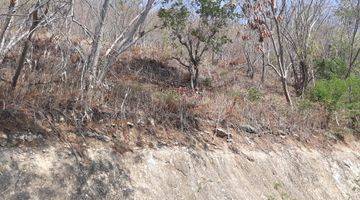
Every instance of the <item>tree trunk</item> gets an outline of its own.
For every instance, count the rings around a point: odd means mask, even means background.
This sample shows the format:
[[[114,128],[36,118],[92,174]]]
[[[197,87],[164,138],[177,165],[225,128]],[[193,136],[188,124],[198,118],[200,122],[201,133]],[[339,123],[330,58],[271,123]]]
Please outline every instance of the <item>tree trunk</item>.
[[[6,19],[5,20],[5,24],[4,22],[3,28],[0,33],[0,62],[1,64],[5,56],[5,52],[3,52],[3,49],[5,44],[6,36],[11,25],[13,19],[13,15],[16,11],[16,7],[18,2],[17,0],[10,0],[10,2]]]
[[[306,60],[302,60],[304,61],[300,61],[301,72],[302,74],[301,91],[298,92],[299,97],[300,96],[303,95],[303,94],[305,91],[309,82],[309,70],[308,65]]]
[[[189,67],[188,65],[188,70],[190,77],[190,86],[192,90],[196,90],[196,89],[198,85],[199,71],[198,66],[194,65],[190,65]]]
[[[17,84],[18,79],[25,63],[25,59],[27,54],[27,52],[29,48],[31,43],[30,39],[27,39],[25,43],[20,57],[19,60],[17,68],[12,80],[12,88],[15,89]]]
[[[188,67],[188,71],[190,76],[190,86],[192,90],[195,90],[195,70],[193,65],[191,65]]]
[[[106,52],[106,57],[107,55],[105,67],[103,68],[101,73],[99,75],[98,80],[99,82],[103,81],[108,71],[114,63],[115,63],[118,56],[127,50],[135,43],[137,39],[135,38],[136,32],[139,32],[143,27],[146,19],[155,1],[156,0],[148,0],[144,10],[142,12],[139,16],[134,25],[130,24],[128,25],[130,29],[122,35],[116,39],[109,49]],[[138,36],[139,39],[143,36]],[[120,39],[123,42],[119,43]]]
[[[198,85],[199,71],[198,66],[195,66],[195,72],[194,85],[195,89],[196,89]]]
[[[255,71],[254,72],[254,67],[253,63],[250,62],[252,61],[248,61],[247,64],[248,67],[247,72],[247,76],[251,79],[255,78],[254,77]]]
[[[254,71],[255,66],[254,68],[254,63],[252,61],[249,53],[245,50],[245,52],[244,53],[247,65],[247,76],[252,79],[254,78],[255,70]]]
[[[110,4],[110,0],[105,0],[102,6],[102,9],[100,13],[100,20],[96,28],[90,55],[89,55],[86,67],[86,70],[90,70],[92,73],[92,81],[95,81],[97,76],[97,67],[100,55],[101,45],[104,26],[105,21],[108,10]]]
[[[291,98],[289,93],[288,88],[287,82],[285,77],[282,77],[281,80],[284,94],[287,102],[291,107],[293,106]]]
[[[38,10],[34,10],[32,14],[32,24],[30,28],[30,33],[27,38],[27,40],[26,40],[20,57],[19,60],[17,68],[12,80],[12,88],[15,89],[17,84],[18,79],[23,68],[25,63],[25,59],[29,48],[31,44],[31,39],[34,32],[34,31],[39,24],[40,22],[40,20],[38,16]],[[36,6],[37,9],[38,5],[38,3]]]
[[[263,65],[261,78],[261,82],[264,83],[265,81],[266,67],[267,66]]]
[[[306,89],[309,83],[309,70],[308,65],[306,60],[301,60],[298,66],[300,67],[296,68],[295,66],[295,62],[292,66],[294,74],[294,78],[295,80],[293,86],[295,90],[296,95],[298,96],[302,96]]]
[[[250,79],[254,79],[255,71],[254,73],[254,68],[252,65],[249,69],[248,74],[250,78]]]
[[[354,66],[356,60],[360,53],[360,48],[357,50],[354,49],[355,44],[358,32],[358,30],[360,26],[360,0],[358,0],[355,8],[356,12],[355,15],[356,19],[354,27],[350,41],[350,53],[347,74],[346,72],[345,78],[347,78],[350,76]]]
[[[264,83],[265,81],[266,68],[265,59],[265,54],[262,54],[262,69],[261,82]]]

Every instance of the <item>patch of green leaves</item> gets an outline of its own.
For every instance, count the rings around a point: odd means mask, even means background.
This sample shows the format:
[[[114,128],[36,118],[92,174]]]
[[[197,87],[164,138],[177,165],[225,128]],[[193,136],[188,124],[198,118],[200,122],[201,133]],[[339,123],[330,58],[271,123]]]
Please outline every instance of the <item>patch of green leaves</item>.
[[[317,82],[315,87],[311,91],[310,96],[310,100],[322,103],[328,111],[330,115],[338,110],[342,110],[345,111],[345,117],[349,120],[351,129],[357,130],[359,126],[360,110],[360,77],[352,76],[347,79],[332,78],[328,80],[321,80]]]
[[[233,1],[227,0],[196,0],[184,3],[183,1],[179,0],[175,1],[167,0],[163,1],[163,5],[158,14],[163,23],[163,27],[169,29],[171,32],[171,36],[180,43],[185,43],[187,37],[190,35],[196,40],[209,46],[207,49],[217,51],[221,48],[221,46],[231,41],[225,34],[221,34],[221,30],[226,27],[229,21],[237,17],[236,5],[231,3]]]
[[[328,59],[316,60],[315,62],[316,70],[316,74],[318,79],[324,79],[328,80],[332,78],[339,78],[343,77],[347,70],[347,66],[346,62],[342,59],[338,58],[334,58],[332,59]]]
[[[346,109],[352,112],[359,112],[360,104],[360,78],[353,76],[345,80],[334,77],[328,80],[319,80],[314,87],[311,92],[311,100],[323,103],[329,111],[334,111],[338,109]]]
[[[254,102],[257,101],[261,100],[263,95],[262,94],[257,88],[251,88],[247,90],[247,96],[249,100]]]
[[[212,87],[213,82],[212,78],[208,77],[206,77],[203,82],[204,86],[207,87]]]

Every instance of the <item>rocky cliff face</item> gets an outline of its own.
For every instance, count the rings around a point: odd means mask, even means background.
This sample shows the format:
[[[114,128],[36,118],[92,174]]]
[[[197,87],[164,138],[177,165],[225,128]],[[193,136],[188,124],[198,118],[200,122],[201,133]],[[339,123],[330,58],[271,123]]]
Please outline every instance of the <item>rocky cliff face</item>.
[[[291,199],[360,199],[360,152],[358,146],[337,146],[331,151],[323,151],[288,145],[279,145],[272,150],[251,149],[246,147],[236,150],[220,149],[208,151],[181,147],[166,147],[158,149],[148,149],[136,150],[121,155],[114,153],[112,149],[105,146],[99,146],[88,148],[80,154],[74,154],[71,148],[58,145],[50,145],[46,147],[34,149],[2,148],[0,154],[0,193],[1,199],[110,199],[188,199]]]

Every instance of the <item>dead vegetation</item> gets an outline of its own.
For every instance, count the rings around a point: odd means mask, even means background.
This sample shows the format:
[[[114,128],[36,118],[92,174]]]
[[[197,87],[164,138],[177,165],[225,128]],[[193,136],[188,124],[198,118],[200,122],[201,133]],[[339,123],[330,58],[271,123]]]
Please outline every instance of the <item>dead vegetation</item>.
[[[40,73],[36,70],[27,69],[26,75],[36,82],[29,83],[24,75],[16,90],[12,92],[8,90],[9,83],[2,81],[1,86],[1,107],[12,112],[22,112],[30,119],[39,124],[51,134],[59,130],[63,137],[76,143],[81,141],[82,137],[94,138],[101,141],[112,141],[117,146],[119,142],[127,145],[155,147],[160,140],[166,145],[189,145],[193,141],[192,137],[201,144],[212,143],[219,140],[213,132],[216,127],[224,129],[234,138],[254,135],[255,137],[270,135],[281,138],[294,138],[306,142],[312,140],[314,136],[326,132],[323,126],[324,120],[323,112],[320,106],[309,108],[289,110],[279,91],[278,95],[272,91],[282,89],[273,87],[270,81],[263,85],[256,84],[256,79],[252,80],[246,77],[246,72],[238,69],[224,68],[217,72],[212,72],[213,77],[222,76],[218,79],[211,79],[211,86],[204,83],[206,77],[202,77],[201,84],[196,92],[186,87],[184,79],[185,72],[160,61],[146,58],[128,57],[126,60],[115,65],[108,76],[106,88],[96,91],[88,113],[84,116],[83,107],[77,87],[79,72],[74,65],[73,71],[64,78],[55,79],[52,75],[56,69],[47,65],[42,68]],[[17,131],[16,127],[22,127],[15,123],[8,123],[6,134],[10,135]],[[245,124],[256,129],[256,133],[248,133],[242,128]],[[12,73],[11,67],[3,69],[3,74]],[[22,119],[4,118],[8,120],[21,123]],[[49,54],[48,59],[57,57]],[[108,137],[100,139],[99,134]],[[49,59],[48,63],[57,61]],[[254,90],[256,94],[250,93]],[[233,140],[222,140],[230,142]]]
[[[0,125],[0,129],[9,139],[19,132],[28,132],[37,133],[44,138],[55,137],[78,144],[84,138],[90,138],[106,142],[111,142],[115,149],[126,149],[128,145],[153,147],[157,145],[194,145],[199,143],[203,146],[210,144],[243,142],[249,138],[263,137],[271,141],[294,139],[306,143],[313,143],[342,138],[337,136],[355,132],[347,125],[345,117],[334,118],[328,127],[327,112],[321,104],[307,102],[303,97],[295,97],[296,90],[289,88],[289,94],[294,97],[294,106],[290,108],[283,96],[283,87],[278,84],[280,80],[277,74],[271,71],[266,72],[266,80],[258,66],[249,77],[249,67],[244,55],[232,55],[228,52],[224,57],[217,58],[210,54],[203,54],[197,89],[191,89],[188,84],[191,78],[187,71],[169,55],[170,45],[165,42],[148,44],[148,38],[136,45],[131,45],[122,53],[115,56],[111,50],[111,43],[102,44],[106,47],[98,51],[98,61],[92,61],[95,71],[87,71],[88,59],[95,41],[88,41],[90,37],[69,36],[48,27],[35,32],[31,40],[31,45],[16,87],[10,87],[21,50],[20,44],[5,56],[0,68]],[[239,53],[245,50],[235,44],[229,44],[224,47]],[[97,79],[101,71],[108,67],[104,80],[93,80],[96,74]],[[223,137],[217,137],[220,129],[224,132]],[[165,34],[160,29],[157,34]]]

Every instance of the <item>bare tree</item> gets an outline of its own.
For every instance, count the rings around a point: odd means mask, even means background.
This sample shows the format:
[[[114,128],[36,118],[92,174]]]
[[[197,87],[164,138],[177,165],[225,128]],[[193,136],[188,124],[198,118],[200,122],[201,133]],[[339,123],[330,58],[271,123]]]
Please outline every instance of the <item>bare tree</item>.
[[[39,9],[53,0],[35,1],[35,3],[30,3],[33,1],[27,1],[18,6],[18,0],[10,0],[8,11],[0,36],[0,63],[2,63],[6,55],[17,45],[25,39],[37,29],[41,27],[51,23],[55,20],[60,9],[54,10],[49,16],[45,18],[39,24],[42,26],[38,26],[31,30],[27,25],[31,21],[33,12],[35,7],[33,6],[37,3],[39,3]],[[67,2],[59,1],[55,3],[62,4],[58,8],[65,6]],[[20,6],[25,13],[16,13],[19,9]]]
[[[360,21],[360,0],[341,0],[340,5],[337,11],[337,14],[340,18],[343,23],[344,26],[347,33],[349,47],[348,58],[348,69],[346,74],[345,77],[346,78],[350,76],[353,69],[357,62],[360,55],[360,48],[358,35],[359,31]]]
[[[246,62],[247,68],[247,76],[248,76],[252,79],[254,78],[257,64],[258,63],[260,62],[262,55],[261,56],[261,51],[258,45],[259,45],[256,40],[251,39],[246,36],[243,36],[242,48]]]
[[[122,22],[123,29],[120,34],[115,33],[115,39],[111,42],[105,42],[104,35],[104,31],[107,31],[108,23],[108,16],[110,9],[114,7],[111,0],[103,0],[100,8],[98,22],[95,25],[95,30],[93,31],[85,24],[81,22],[76,18],[74,13],[71,14],[71,21],[79,27],[92,41],[90,52],[86,52],[81,46],[77,49],[86,61],[83,66],[81,78],[81,92],[87,91],[86,97],[91,98],[94,88],[101,85],[107,73],[111,67],[116,61],[119,55],[126,51],[142,37],[147,33],[144,29],[144,24],[149,13],[154,4],[155,0],[148,0],[145,5],[142,11],[127,22]],[[103,46],[108,46],[108,48],[104,50]],[[100,56],[101,52],[104,52],[104,56]],[[92,4],[88,2],[92,10]],[[121,11],[113,11],[117,13]],[[82,100],[84,96],[82,93]]]
[[[133,45],[141,38],[149,32],[157,28],[157,26],[149,30],[145,31],[144,28],[144,24],[148,15],[152,8],[156,0],[148,0],[143,10],[128,23],[121,34],[119,34],[116,38],[111,44],[110,48],[107,49],[105,54],[106,58],[106,61],[104,66],[98,74],[97,79],[98,83],[99,82],[103,81],[107,73],[116,60],[118,56],[125,52],[127,50]]]
[[[13,47],[16,43],[21,41],[24,36],[25,40],[23,48],[19,59],[17,68],[14,75],[12,79],[12,88],[16,88],[17,82],[21,72],[24,66],[26,57],[29,49],[31,45],[31,40],[37,28],[41,26],[45,26],[52,23],[61,8],[67,4],[66,2],[58,7],[48,16],[49,6],[51,0],[48,0],[44,1],[36,1],[36,3],[32,6],[31,11],[26,20],[31,20],[31,24],[30,28],[21,35],[19,39],[10,40],[7,47],[5,48],[4,55]]]
[[[26,56],[29,48],[31,44],[31,39],[34,33],[35,28],[37,27],[42,19],[40,18],[44,18],[43,16],[41,17],[39,15],[39,8],[40,4],[38,1],[37,4],[35,6],[34,10],[31,14],[32,18],[32,24],[29,31],[30,33],[27,37],[22,52],[20,56],[19,62],[15,73],[12,80],[12,88],[14,88],[16,87],[19,76],[24,65]],[[43,14],[45,14],[48,12],[46,11],[47,12]]]
[[[284,15],[286,11],[288,1],[284,0],[276,1],[259,1],[247,0],[243,5],[243,10],[246,15],[248,19],[248,24],[251,29],[258,31],[259,37],[259,42],[263,42],[267,38],[269,38],[273,51],[275,55],[275,64],[273,64],[271,60],[268,60],[267,65],[273,69],[279,77],[281,82],[285,98],[288,104],[292,106],[292,102],[291,97],[289,92],[288,83],[289,71],[291,67],[291,63],[289,63],[286,57],[286,40],[283,34],[284,33],[282,28],[284,25]]]
[[[97,74],[97,70],[100,54],[102,43],[103,32],[105,23],[105,20],[109,9],[110,1],[111,0],[104,0],[100,13],[100,19],[97,25],[96,26],[92,44],[91,51],[91,52],[88,57],[87,62],[85,69],[90,71],[92,73],[90,76],[90,84],[92,84],[96,81],[93,80],[96,79]],[[94,85],[90,85],[91,88]]]
[[[312,35],[316,29],[318,29],[327,16],[325,11],[327,0],[310,0],[288,1],[287,0],[259,1],[247,0],[243,5],[243,10],[248,20],[248,26],[252,29],[257,31],[259,36],[259,42],[264,43],[269,42],[271,47],[271,53],[275,56],[275,60],[270,59],[269,56],[265,56],[264,46],[259,47],[263,53],[263,60],[267,60],[266,65],[273,69],[280,78],[285,98],[291,106],[292,102],[289,91],[289,85],[293,86],[298,97],[303,94],[312,78],[311,57],[311,53]]]
[[[3,28],[0,33],[0,63],[1,63],[5,56],[6,52],[4,52],[5,41],[9,32],[16,10],[18,2],[17,0],[10,0],[7,15],[6,13],[6,18],[4,23]]]
[[[293,86],[297,95],[299,96],[303,94],[307,87],[311,79],[311,74],[313,74],[313,70],[311,67],[312,54],[311,50],[313,41],[312,35],[314,31],[320,28],[320,26],[327,17],[329,12],[325,12],[328,7],[328,3],[327,0],[301,0],[297,1],[292,1],[287,12],[285,13],[284,17],[285,23],[282,28],[284,36],[288,44],[288,48],[287,52],[290,59],[294,82]]]

